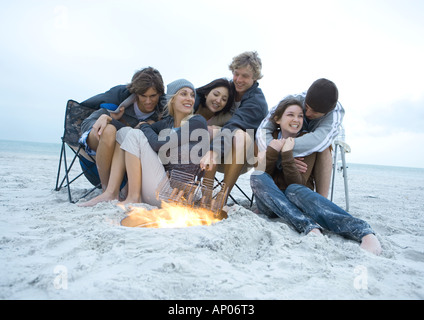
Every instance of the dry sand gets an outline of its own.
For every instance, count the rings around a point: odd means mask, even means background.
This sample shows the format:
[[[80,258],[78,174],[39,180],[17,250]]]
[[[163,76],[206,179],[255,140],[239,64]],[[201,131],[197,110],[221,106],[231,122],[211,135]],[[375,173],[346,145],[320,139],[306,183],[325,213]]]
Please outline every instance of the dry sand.
[[[0,158],[0,299],[424,299],[424,199],[424,170],[398,170],[394,168],[373,168],[351,165],[348,172],[351,203],[350,213],[369,222],[376,232],[383,248],[382,256],[375,256],[360,249],[358,243],[327,233],[323,236],[300,235],[279,220],[271,220],[253,211],[238,193],[234,193],[241,205],[230,205],[229,218],[210,226],[170,229],[125,228],[119,225],[125,213],[113,203],[103,203],[91,208],[82,208],[67,202],[67,190],[54,191],[59,154],[44,155],[24,153],[2,152]],[[343,181],[337,173],[335,202],[344,208]],[[90,186],[84,178],[74,184],[74,191],[81,196]],[[239,183],[250,194],[248,174],[239,178]]]

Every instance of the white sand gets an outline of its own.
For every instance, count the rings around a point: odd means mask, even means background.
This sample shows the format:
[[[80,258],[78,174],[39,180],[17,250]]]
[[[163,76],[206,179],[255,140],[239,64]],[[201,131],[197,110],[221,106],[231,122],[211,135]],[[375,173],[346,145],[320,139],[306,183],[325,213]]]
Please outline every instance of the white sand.
[[[123,227],[118,224],[125,214],[112,203],[104,203],[91,208],[81,208],[67,202],[67,190],[54,191],[58,156],[3,153],[0,158],[0,299],[424,299],[424,199],[424,170],[408,173],[384,170],[366,171],[353,168],[349,171],[351,214],[368,221],[378,234],[383,250],[382,256],[375,256],[360,249],[358,243],[330,234],[322,236],[302,236],[277,220],[272,221],[241,206],[234,205],[229,213],[229,218],[212,226],[180,229],[148,229]],[[338,173],[335,202],[344,207],[342,180]],[[83,179],[73,187],[81,195],[89,185]],[[238,181],[250,193],[249,182],[246,175]]]

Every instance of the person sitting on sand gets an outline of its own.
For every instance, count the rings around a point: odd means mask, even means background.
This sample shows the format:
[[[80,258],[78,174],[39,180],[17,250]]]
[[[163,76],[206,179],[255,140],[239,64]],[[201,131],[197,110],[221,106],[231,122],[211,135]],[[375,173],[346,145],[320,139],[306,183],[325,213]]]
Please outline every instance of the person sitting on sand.
[[[370,225],[366,222],[352,216],[329,200],[306,186],[315,163],[316,152],[304,158],[308,170],[304,173],[300,173],[295,163],[293,155],[293,149],[302,127],[304,119],[304,115],[301,102],[291,98],[281,101],[275,109],[270,119],[279,128],[273,134],[274,138],[266,149],[266,158],[259,160],[266,161],[266,172],[256,171],[251,175],[251,186],[259,211],[269,216],[278,216],[300,233],[307,234],[311,232],[321,234],[321,230],[328,230],[361,243],[362,248],[375,254],[381,254],[381,246]]]
[[[92,113],[88,118],[84,119],[81,125],[82,135],[79,142],[85,146],[85,151],[90,155],[96,158],[96,164],[103,191],[106,189],[108,183],[113,155],[115,149],[116,133],[119,129],[126,126],[135,127],[141,121],[158,121],[166,102],[164,94],[164,86],[162,77],[158,70],[151,67],[147,67],[135,72],[129,85],[118,85],[105,92],[92,97],[82,102],[81,105],[87,106],[97,110]]]
[[[199,162],[202,155],[192,158],[192,149],[196,144],[202,150],[208,150],[209,144],[209,136],[205,118],[200,115],[193,115],[193,108],[195,100],[195,88],[190,82],[184,79],[179,79],[167,85],[167,95],[166,116],[161,120],[152,124],[145,122],[141,123],[139,129],[123,128],[118,131],[117,138],[119,149],[115,151],[112,163],[111,175],[106,190],[100,195],[87,202],[81,204],[80,206],[92,206],[100,202],[118,200],[120,183],[126,170],[128,178],[128,194],[122,204],[135,203],[146,203],[152,205],[159,206],[160,202],[156,197],[156,191],[160,182],[166,177],[166,173],[175,170],[183,171],[194,175],[199,172]],[[197,130],[196,134],[197,140],[193,138],[192,133]]]
[[[328,197],[331,177],[332,165],[331,145],[334,139],[338,134],[345,113],[344,109],[338,100],[338,88],[332,81],[322,78],[313,82],[306,92],[301,93],[288,96],[283,99],[292,98],[296,99],[300,101],[305,115],[304,124],[304,129],[308,132],[300,137],[295,138],[296,142],[293,152],[298,167],[301,172],[305,172],[307,169],[304,162],[300,161],[305,157],[313,153],[317,153],[316,157],[315,166],[312,174],[315,185],[316,191],[325,197]],[[258,129],[256,137],[259,153],[264,152],[272,139],[272,134],[277,128],[274,121],[271,118],[277,106],[269,112],[267,116],[262,122]]]

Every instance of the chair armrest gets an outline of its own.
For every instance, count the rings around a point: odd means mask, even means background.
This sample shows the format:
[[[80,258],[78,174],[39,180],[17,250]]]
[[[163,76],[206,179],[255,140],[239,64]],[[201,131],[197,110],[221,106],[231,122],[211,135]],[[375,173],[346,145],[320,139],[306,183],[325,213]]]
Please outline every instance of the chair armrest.
[[[335,140],[334,143],[336,145],[338,145],[344,149],[345,153],[349,153],[351,152],[351,148],[348,144],[343,141],[339,140]]]

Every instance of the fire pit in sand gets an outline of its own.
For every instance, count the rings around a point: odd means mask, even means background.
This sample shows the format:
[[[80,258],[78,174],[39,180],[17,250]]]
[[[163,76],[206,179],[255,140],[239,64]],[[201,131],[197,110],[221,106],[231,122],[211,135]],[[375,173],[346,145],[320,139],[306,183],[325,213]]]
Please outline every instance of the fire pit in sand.
[[[161,200],[161,208],[157,209],[149,210],[139,207],[132,207],[128,214],[128,216],[121,221],[121,226],[132,227],[165,228],[178,228],[202,225],[210,225],[223,219],[228,218],[226,212],[222,210],[227,196],[228,191],[224,183],[218,184],[214,189],[214,184],[213,180],[205,178],[200,174],[189,174],[181,171],[173,170],[170,176],[165,177],[158,187],[156,193],[157,200]]]

